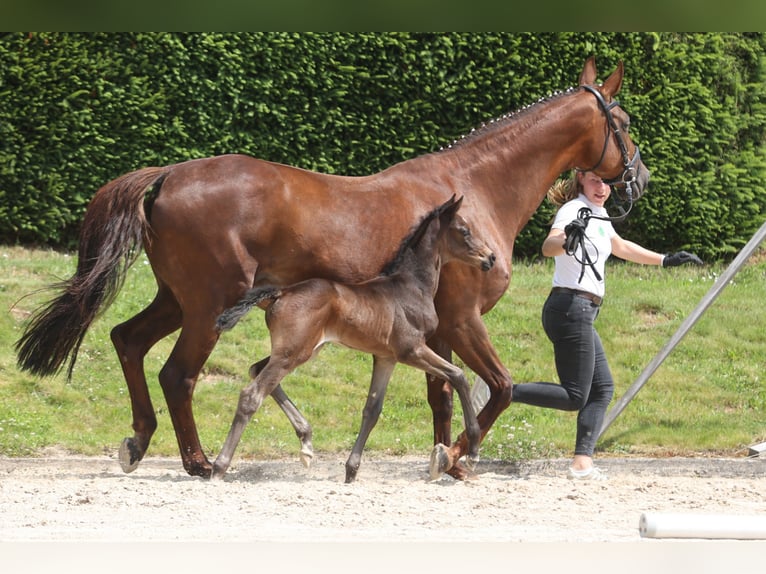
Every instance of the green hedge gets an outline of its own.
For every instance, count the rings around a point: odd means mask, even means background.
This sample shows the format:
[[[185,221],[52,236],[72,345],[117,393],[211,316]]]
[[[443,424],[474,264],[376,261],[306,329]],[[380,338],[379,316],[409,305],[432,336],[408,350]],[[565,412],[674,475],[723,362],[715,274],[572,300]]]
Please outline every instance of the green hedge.
[[[603,77],[622,59],[627,76],[619,99],[633,117],[632,132],[654,177],[649,190],[620,232],[657,250],[688,248],[711,260],[735,254],[763,222],[766,198],[761,186],[766,168],[764,157],[764,34],[726,33],[683,34],[659,33],[393,33],[323,34],[295,33],[197,34],[124,33],[116,34],[11,33],[0,36],[0,242],[39,243],[71,248],[87,201],[101,184],[132,169],[236,151],[328,173],[367,174],[440,147],[485,121],[575,84],[585,58],[595,55]],[[517,242],[517,256],[536,256],[552,209],[544,203]]]

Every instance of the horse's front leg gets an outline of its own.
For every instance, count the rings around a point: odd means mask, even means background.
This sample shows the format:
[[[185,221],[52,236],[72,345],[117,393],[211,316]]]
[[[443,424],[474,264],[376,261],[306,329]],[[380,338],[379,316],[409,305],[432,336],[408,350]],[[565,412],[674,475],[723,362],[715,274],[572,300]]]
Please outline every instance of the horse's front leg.
[[[352,483],[355,479],[361,462],[361,458],[366,442],[380,415],[387,387],[396,364],[396,360],[392,358],[373,357],[373,371],[369,391],[363,413],[361,427],[351,453],[345,465],[346,471],[345,483]]]

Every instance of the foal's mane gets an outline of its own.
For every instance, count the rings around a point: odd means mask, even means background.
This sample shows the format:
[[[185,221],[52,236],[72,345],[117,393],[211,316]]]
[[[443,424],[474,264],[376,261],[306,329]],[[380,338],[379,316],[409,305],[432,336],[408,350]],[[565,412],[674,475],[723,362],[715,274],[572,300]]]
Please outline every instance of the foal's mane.
[[[380,275],[384,276],[393,275],[406,259],[407,251],[415,249],[433,220],[440,216],[443,211],[454,203],[454,195],[451,200],[444,204],[437,207],[423,217],[419,223],[413,227],[409,234],[403,239],[396,254],[381,270]]]
[[[450,150],[472,141],[478,137],[488,135],[499,129],[505,127],[508,123],[517,121],[522,119],[541,105],[557,101],[563,97],[581,89],[581,87],[570,87],[564,91],[557,91],[533,103],[483,123],[478,128],[474,128],[468,133],[455,140],[450,144],[439,149],[439,152]]]

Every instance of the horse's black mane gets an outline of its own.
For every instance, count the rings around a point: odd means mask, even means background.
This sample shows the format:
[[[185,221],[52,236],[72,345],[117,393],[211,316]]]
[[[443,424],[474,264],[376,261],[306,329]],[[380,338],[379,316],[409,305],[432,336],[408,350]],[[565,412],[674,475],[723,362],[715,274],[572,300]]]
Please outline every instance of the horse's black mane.
[[[380,275],[387,276],[393,274],[403,263],[409,250],[414,249],[422,238],[426,230],[433,220],[438,217],[441,213],[450,204],[444,204],[434,209],[422,218],[422,219],[417,225],[413,227],[409,234],[403,239],[397,252],[391,260],[381,270]]]
[[[440,148],[440,152],[452,149],[460,146],[471,141],[480,136],[488,134],[504,126],[509,122],[522,118],[528,113],[532,111],[536,106],[554,101],[579,89],[580,88],[571,87],[564,91],[558,91],[538,100],[537,102],[525,106],[513,112],[510,112],[484,123],[479,128],[473,128],[468,134],[464,134],[461,138],[455,140],[450,144]]]

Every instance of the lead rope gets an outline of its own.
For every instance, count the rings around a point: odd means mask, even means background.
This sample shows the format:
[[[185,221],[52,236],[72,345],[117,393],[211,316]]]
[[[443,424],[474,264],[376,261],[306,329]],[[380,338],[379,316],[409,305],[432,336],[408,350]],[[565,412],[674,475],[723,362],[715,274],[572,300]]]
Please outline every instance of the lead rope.
[[[598,251],[594,244],[587,236],[585,232],[590,219],[592,216],[592,211],[586,207],[582,207],[578,212],[576,219],[580,221],[582,225],[575,228],[566,236],[564,247],[566,254],[572,256],[577,262],[581,264],[581,272],[577,283],[581,283],[585,272],[586,266],[590,266],[597,280],[601,282],[602,278],[594,265],[598,260]],[[586,239],[592,245],[596,253],[596,261],[592,260],[585,244]],[[577,252],[579,248],[583,258],[578,257]]]
[[[577,283],[581,283],[586,267],[589,266],[597,280],[601,281],[602,277],[597,270],[595,265],[598,260],[598,250],[595,245],[587,236],[585,232],[590,219],[598,219],[603,221],[616,222],[624,220],[628,215],[632,209],[633,205],[632,181],[626,181],[626,191],[628,198],[629,205],[626,211],[619,203],[617,207],[621,214],[614,217],[593,215],[592,210],[586,206],[579,209],[576,219],[583,223],[582,225],[575,228],[565,239],[564,247],[566,254],[574,257],[577,262],[581,264],[581,272]],[[586,248],[585,243],[586,239],[591,244],[596,254],[596,259],[592,260],[590,255]],[[578,248],[583,258],[578,258],[577,253]]]

